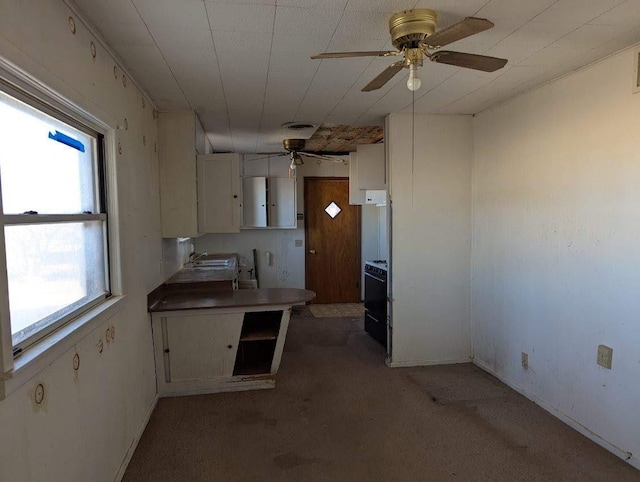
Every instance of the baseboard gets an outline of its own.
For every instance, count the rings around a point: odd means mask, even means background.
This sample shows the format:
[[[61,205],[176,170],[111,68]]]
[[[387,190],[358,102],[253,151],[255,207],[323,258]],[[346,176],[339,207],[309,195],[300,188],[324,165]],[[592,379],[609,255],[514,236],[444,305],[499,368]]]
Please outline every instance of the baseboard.
[[[640,459],[629,452],[623,450],[612,443],[604,439],[579,422],[559,410],[544,400],[531,393],[523,387],[511,381],[501,374],[496,372],[481,361],[474,359],[473,363],[480,368],[498,379],[519,393],[535,403],[549,413],[586,437],[625,461],[635,468],[640,470]]]
[[[411,367],[428,366],[450,364],[471,363],[472,359],[469,357],[465,357],[463,358],[452,359],[442,360],[422,360],[400,361],[393,361],[388,358],[385,361],[386,365],[392,368],[400,368]]]
[[[148,409],[142,422],[126,454],[113,481],[120,482],[123,478],[126,470],[130,462],[145,429],[155,408],[159,398],[156,392],[152,402]]]

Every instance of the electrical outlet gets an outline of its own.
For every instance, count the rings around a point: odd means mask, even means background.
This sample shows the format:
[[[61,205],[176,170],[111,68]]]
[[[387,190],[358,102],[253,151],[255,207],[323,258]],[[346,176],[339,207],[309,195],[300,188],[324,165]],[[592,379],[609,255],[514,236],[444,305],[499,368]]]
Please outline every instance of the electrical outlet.
[[[524,352],[522,352],[521,355],[521,362],[522,366],[525,370],[529,368],[528,358],[528,354]]]
[[[605,368],[610,369],[612,368],[612,359],[613,351],[610,347],[603,345],[599,345],[597,353],[597,364]]]
[[[301,239],[298,239],[294,240],[294,246],[297,247],[302,247],[303,245],[303,240]]]

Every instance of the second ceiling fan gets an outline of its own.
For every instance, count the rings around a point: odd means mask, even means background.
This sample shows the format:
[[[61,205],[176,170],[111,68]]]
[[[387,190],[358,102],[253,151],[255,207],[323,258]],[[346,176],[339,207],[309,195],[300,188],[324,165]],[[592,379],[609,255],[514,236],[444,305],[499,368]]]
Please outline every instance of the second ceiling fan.
[[[265,157],[262,157],[251,159],[253,161],[264,159],[273,156],[288,156],[291,161],[289,168],[292,172],[296,167],[305,164],[301,156],[302,155],[322,161],[328,161],[345,163],[345,160],[339,157],[335,157],[330,155],[319,154],[312,152],[308,152],[304,151],[306,144],[306,140],[298,138],[289,138],[283,140],[283,146],[286,152],[269,154]]]
[[[404,68],[409,68],[410,72],[406,87],[415,92],[420,86],[421,82],[417,75],[417,69],[422,66],[425,57],[431,61],[488,72],[492,72],[502,68],[508,63],[506,59],[467,53],[443,50],[438,50],[443,46],[489,29],[495,25],[487,19],[469,17],[436,33],[437,13],[429,9],[414,9],[396,13],[389,19],[389,28],[393,46],[398,50],[386,51],[336,52],[313,55],[312,59],[342,58],[371,56],[376,57],[403,56],[403,59],[392,64],[365,86],[362,91],[370,91],[379,89]]]

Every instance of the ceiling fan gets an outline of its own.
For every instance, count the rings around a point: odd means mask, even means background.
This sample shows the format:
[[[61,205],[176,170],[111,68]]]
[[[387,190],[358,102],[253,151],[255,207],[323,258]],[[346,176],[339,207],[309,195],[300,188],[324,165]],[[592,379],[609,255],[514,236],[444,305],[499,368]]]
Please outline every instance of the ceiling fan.
[[[508,60],[494,57],[438,49],[441,47],[491,28],[495,25],[487,19],[469,17],[436,33],[437,13],[429,9],[414,9],[397,12],[389,19],[389,28],[393,46],[398,50],[386,51],[368,51],[323,53],[311,56],[311,59],[320,59],[374,56],[375,57],[401,56],[404,58],[389,66],[361,90],[365,92],[379,89],[404,68],[409,68],[410,72],[407,87],[412,91],[419,90],[421,82],[417,75],[417,69],[421,67],[425,57],[433,62],[446,64],[488,72],[499,70],[506,65]]]
[[[316,158],[320,161],[322,160],[336,162],[346,162],[342,158],[326,155],[318,154],[311,152],[304,152],[306,141],[305,139],[283,139],[283,146],[286,152],[282,153],[270,154],[277,156],[283,156],[288,155],[291,161],[289,168],[291,170],[295,170],[297,166],[303,165],[304,161],[301,156],[302,155],[312,158]],[[252,159],[254,160],[264,159],[264,157]]]

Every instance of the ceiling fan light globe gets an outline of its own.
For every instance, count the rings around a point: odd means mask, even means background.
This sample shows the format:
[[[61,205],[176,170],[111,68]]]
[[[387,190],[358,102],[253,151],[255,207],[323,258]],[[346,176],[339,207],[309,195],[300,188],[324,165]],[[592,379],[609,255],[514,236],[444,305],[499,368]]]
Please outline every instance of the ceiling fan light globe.
[[[410,68],[409,79],[408,77],[407,84],[407,88],[411,91],[417,91],[421,86],[421,81],[417,74],[417,68],[412,64]]]
[[[421,80],[418,78],[412,78],[414,79],[409,78],[407,81],[407,86],[410,91],[417,91],[421,86]]]

